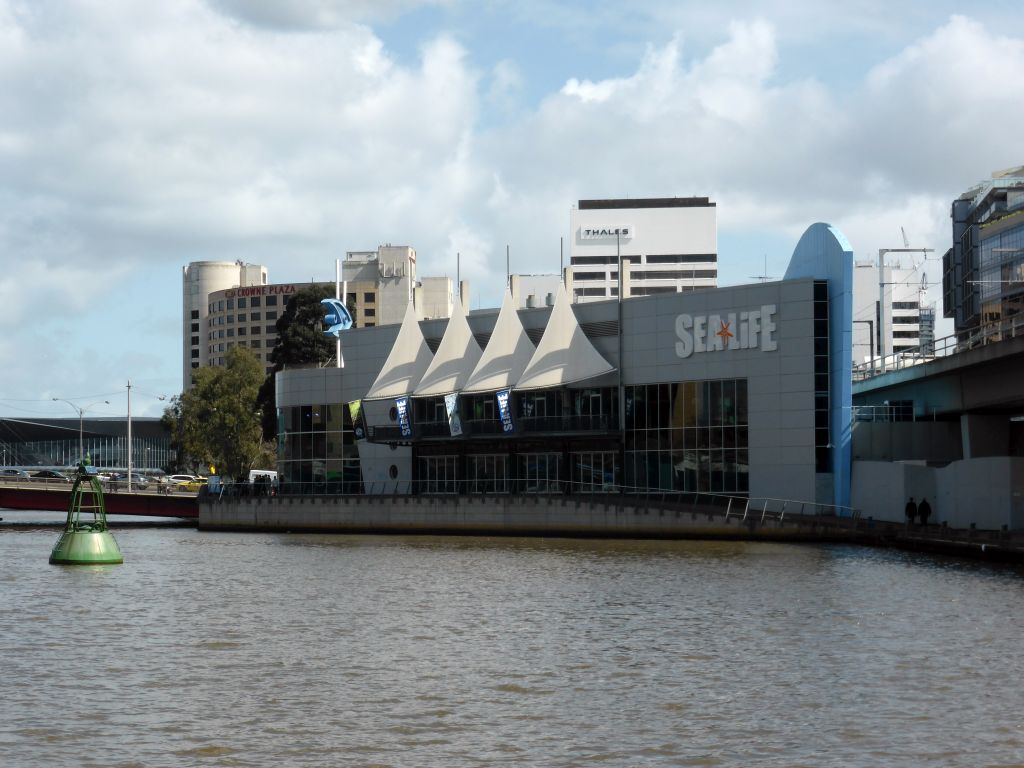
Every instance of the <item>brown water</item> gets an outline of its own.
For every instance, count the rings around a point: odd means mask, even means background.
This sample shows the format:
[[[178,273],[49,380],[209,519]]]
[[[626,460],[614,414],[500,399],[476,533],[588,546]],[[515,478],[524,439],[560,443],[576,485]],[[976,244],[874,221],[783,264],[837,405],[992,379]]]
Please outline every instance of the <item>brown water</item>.
[[[1007,766],[1024,764],[1024,655],[1021,650],[1024,580],[1019,572],[921,556],[848,547],[728,543],[215,534],[180,528],[114,529],[127,561],[120,567],[55,567],[46,563],[57,529],[10,527],[10,521],[46,518],[44,513],[1,512],[0,537],[0,766],[51,766]]]

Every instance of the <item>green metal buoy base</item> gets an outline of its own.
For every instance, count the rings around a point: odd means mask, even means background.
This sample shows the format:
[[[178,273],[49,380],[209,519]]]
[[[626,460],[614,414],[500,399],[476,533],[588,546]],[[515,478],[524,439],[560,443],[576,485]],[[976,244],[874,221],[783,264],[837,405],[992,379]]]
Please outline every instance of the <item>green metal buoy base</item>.
[[[103,492],[95,468],[86,466],[84,462],[79,465],[72,491],[67,520],[63,533],[53,549],[49,560],[51,564],[86,565],[123,564],[123,557],[117,543],[107,527]],[[91,522],[82,520],[83,513],[93,516]]]
[[[116,541],[109,530],[95,531],[82,530],[74,531],[65,530],[52,551],[49,560],[50,564],[87,565],[110,564],[123,564],[123,556]]]

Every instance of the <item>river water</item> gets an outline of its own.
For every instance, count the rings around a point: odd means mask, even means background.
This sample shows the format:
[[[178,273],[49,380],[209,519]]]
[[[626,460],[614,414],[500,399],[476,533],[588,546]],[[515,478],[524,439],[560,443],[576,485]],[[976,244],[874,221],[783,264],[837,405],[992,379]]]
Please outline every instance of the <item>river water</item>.
[[[1021,644],[1024,592],[1023,572],[949,559],[852,547],[729,542],[624,542],[527,539],[234,534],[198,532],[190,528],[113,527],[126,559],[121,566],[59,567],[46,562],[59,530],[10,523],[59,518],[46,513],[0,512],[0,765],[5,766],[593,766],[1007,766],[1024,764],[1024,655]]]

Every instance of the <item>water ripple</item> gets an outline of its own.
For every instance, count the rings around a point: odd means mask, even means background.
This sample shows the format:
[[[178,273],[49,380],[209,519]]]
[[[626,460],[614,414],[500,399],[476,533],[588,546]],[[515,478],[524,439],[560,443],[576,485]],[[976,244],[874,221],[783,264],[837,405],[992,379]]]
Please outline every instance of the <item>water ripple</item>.
[[[471,538],[213,534],[180,529],[134,528],[115,532],[127,558],[124,566],[80,569],[48,566],[55,529],[0,526],[0,648],[5,668],[0,681],[0,745],[4,766],[322,766],[587,766],[1007,766],[1024,764],[1021,628],[1024,617],[1024,581],[1016,570],[860,548],[724,542],[623,542]]]

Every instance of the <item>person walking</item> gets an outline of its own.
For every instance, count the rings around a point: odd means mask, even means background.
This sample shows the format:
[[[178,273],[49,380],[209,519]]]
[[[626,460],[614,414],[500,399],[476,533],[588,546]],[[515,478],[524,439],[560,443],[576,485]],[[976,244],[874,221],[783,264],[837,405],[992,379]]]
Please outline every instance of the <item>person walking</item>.
[[[926,526],[931,513],[931,508],[925,497],[924,499],[923,497],[918,508],[918,515],[922,526]]]
[[[910,497],[905,508],[905,514],[909,525],[914,525],[918,512],[918,508],[913,497]]]

